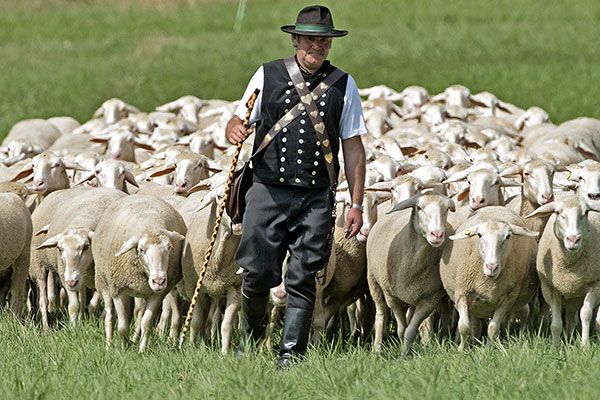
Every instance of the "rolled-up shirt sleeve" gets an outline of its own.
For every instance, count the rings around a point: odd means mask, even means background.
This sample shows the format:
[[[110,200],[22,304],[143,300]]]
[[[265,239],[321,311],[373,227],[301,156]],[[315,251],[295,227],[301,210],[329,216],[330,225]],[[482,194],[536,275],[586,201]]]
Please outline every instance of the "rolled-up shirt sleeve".
[[[264,83],[264,71],[262,66],[254,73],[237,107],[234,112],[234,114],[244,121],[247,110],[246,103],[253,92],[257,89],[261,90],[256,100],[250,118],[250,125],[256,122],[260,119],[261,102]]]
[[[352,76],[348,75],[346,90],[344,98],[344,104],[340,121],[340,136],[342,140],[345,140],[355,136],[367,134],[367,131],[362,111],[362,105],[357,86]]]

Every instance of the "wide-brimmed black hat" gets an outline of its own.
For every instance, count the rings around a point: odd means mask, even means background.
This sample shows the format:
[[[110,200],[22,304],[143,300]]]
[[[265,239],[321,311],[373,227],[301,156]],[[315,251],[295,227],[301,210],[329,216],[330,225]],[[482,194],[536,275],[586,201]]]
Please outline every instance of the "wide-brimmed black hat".
[[[335,30],[330,10],[324,6],[316,5],[303,8],[299,13],[295,25],[286,25],[281,27],[282,31],[287,33],[310,36],[339,37],[347,35],[349,31],[343,30]]]

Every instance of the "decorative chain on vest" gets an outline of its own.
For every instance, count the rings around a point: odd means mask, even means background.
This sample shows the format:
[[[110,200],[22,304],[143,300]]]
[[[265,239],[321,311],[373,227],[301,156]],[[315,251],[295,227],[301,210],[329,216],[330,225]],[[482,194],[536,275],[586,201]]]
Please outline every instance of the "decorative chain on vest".
[[[309,92],[308,87],[296,62],[295,57],[291,57],[284,60],[284,63],[292,81],[300,98],[300,103],[297,105],[305,108],[313,125],[316,135],[319,140],[324,156],[331,186],[334,187],[338,184],[333,163],[333,156],[325,125],[320,115],[315,102],[322,93],[318,93],[318,91],[326,91],[331,87],[332,83],[336,81],[345,74],[340,70],[336,68],[325,80],[321,82],[313,92]],[[278,127],[276,123],[274,127]]]
[[[251,157],[252,158],[262,151],[285,127],[301,115],[307,108],[303,101],[301,101],[289,110],[283,117],[279,119],[265,135],[258,148],[253,153]],[[323,95],[330,88],[342,77],[344,76],[344,72],[338,69],[330,74],[309,94],[312,99],[316,99]],[[323,128],[323,135],[328,144],[329,141]],[[318,111],[312,103],[315,109],[314,113],[318,115]],[[322,144],[323,142],[322,137],[318,137]],[[301,73],[299,78],[304,82]],[[291,58],[295,66],[295,58]],[[331,154],[331,150],[329,150],[329,154]],[[324,154],[326,154],[324,149]]]

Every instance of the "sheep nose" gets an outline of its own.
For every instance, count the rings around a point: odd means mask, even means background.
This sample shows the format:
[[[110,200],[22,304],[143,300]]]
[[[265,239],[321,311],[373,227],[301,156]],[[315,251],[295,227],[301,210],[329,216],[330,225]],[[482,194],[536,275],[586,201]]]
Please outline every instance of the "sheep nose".
[[[121,153],[119,152],[115,152],[111,153],[111,158],[114,159],[120,159],[121,157]]]
[[[439,240],[443,239],[444,236],[444,232],[439,230],[433,230],[435,231],[431,231],[431,235],[435,238]]]
[[[486,200],[482,197],[474,197],[473,199],[473,203],[479,205],[483,205],[485,201]]]
[[[166,280],[166,278],[159,277],[157,278],[153,278],[152,282],[158,286],[161,287],[165,284]]]
[[[498,270],[498,264],[496,263],[485,263],[485,274],[488,276],[493,276],[495,275],[497,270]]]
[[[600,193],[588,193],[588,198],[591,200],[599,200],[600,198]]]
[[[581,239],[581,235],[579,234],[575,235],[570,235],[566,237],[567,241],[574,245],[579,243],[579,242]]]
[[[542,203],[545,204],[551,202],[553,199],[554,198],[553,193],[549,192],[545,193],[544,193],[541,195],[542,199]]]
[[[65,281],[66,284],[68,288],[73,289],[76,287],[79,282],[79,280],[75,278],[73,279],[69,279]]]

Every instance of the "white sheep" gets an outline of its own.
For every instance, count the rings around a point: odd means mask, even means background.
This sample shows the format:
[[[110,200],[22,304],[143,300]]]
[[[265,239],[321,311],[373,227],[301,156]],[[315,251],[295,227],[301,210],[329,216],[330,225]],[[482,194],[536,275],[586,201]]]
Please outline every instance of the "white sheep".
[[[123,118],[127,117],[128,113],[138,113],[140,110],[133,106],[126,103],[120,99],[116,98],[112,98],[102,103],[102,105],[96,110],[94,114],[94,118],[98,118],[103,117],[104,122],[108,125],[114,124]]]
[[[120,190],[106,188],[98,188],[91,190],[84,191],[62,202],[50,223],[45,229],[47,238],[43,243],[36,247],[36,250],[56,248],[56,250],[49,250],[48,259],[53,265],[48,265],[49,268],[58,272],[69,299],[68,311],[72,325],[77,326],[80,312],[80,302],[84,303],[86,288],[94,289],[94,270],[92,254],[93,238],[97,223],[105,209],[114,202],[127,195]]]
[[[408,352],[415,338],[419,326],[435,308],[445,295],[439,275],[438,267],[441,250],[448,228],[446,221],[448,211],[454,211],[454,203],[445,196],[434,193],[429,194],[419,194],[395,205],[392,211],[403,211],[381,217],[371,230],[367,244],[367,276],[370,291],[376,306],[374,351],[381,351],[383,333],[386,328],[387,307],[391,308],[398,325],[398,336],[404,336],[404,353]],[[414,306],[414,313],[407,328],[405,316],[407,306]]]
[[[61,132],[55,125],[48,121],[43,119],[27,119],[18,122],[12,126],[2,143],[3,146],[12,141],[22,141],[45,150],[49,148],[55,140],[56,140],[61,136]]]
[[[25,287],[28,274],[30,251],[32,232],[32,225],[30,213],[22,199],[17,194],[11,193],[0,193],[0,236],[2,240],[0,243],[0,276],[10,276],[10,310],[19,316],[21,314],[23,305],[25,298]]]
[[[97,225],[92,250],[96,272],[95,284],[97,289],[102,295],[105,305],[105,329],[107,346],[111,344],[113,329],[113,309],[118,316],[118,330],[124,344],[128,342],[129,316],[127,309],[131,296],[145,300],[145,307],[141,321],[141,337],[139,349],[142,353],[147,347],[152,321],[159,309],[163,299],[181,279],[181,253],[186,231],[185,223],[177,211],[165,202],[155,197],[135,194],[123,198],[115,202],[105,210]]]
[[[600,209],[593,207],[578,195],[569,193],[561,196],[555,201],[542,206],[527,217],[537,217],[551,215],[540,240],[536,265],[544,298],[550,306],[552,315],[551,329],[553,341],[556,345],[560,344],[562,329],[562,315],[563,307],[568,312],[579,311],[581,322],[581,337],[583,346],[589,345],[590,327],[594,309],[600,302],[600,272],[597,266],[598,257],[596,253],[600,242],[600,215],[595,212],[589,213],[589,211],[600,211]]]
[[[537,291],[538,282],[534,267],[537,247],[534,238],[538,233],[525,229],[525,221],[512,211],[500,206],[489,206],[478,211],[456,229],[456,234],[449,237],[453,242],[446,245],[443,251],[440,263],[440,275],[445,289],[454,303],[459,315],[458,327],[461,339],[459,349],[464,349],[471,334],[471,319],[476,318],[491,318],[488,327],[488,338],[495,341],[509,314],[523,308]]]

